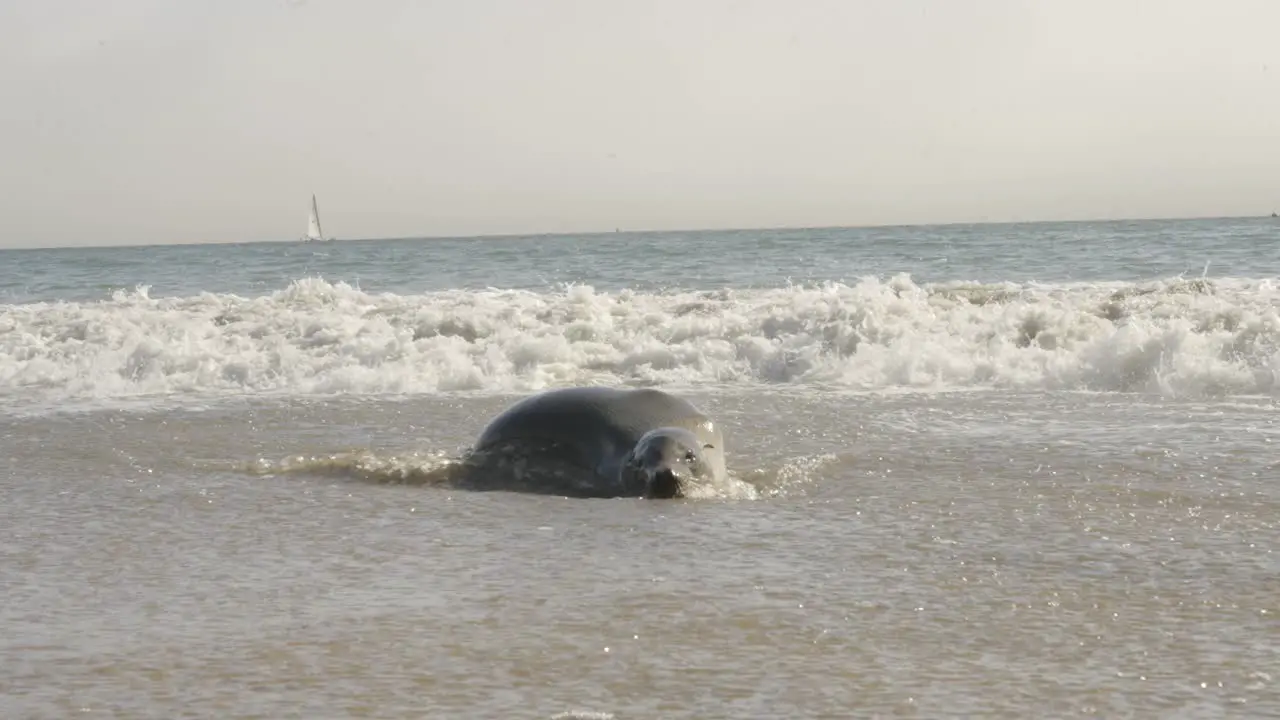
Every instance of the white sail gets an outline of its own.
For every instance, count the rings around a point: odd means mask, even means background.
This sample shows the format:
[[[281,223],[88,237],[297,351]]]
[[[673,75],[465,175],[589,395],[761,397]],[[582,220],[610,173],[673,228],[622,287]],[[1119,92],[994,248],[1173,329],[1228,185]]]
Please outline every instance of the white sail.
[[[323,240],[323,236],[318,211],[318,207],[313,193],[309,216],[307,234],[304,240],[309,241],[316,241]]]

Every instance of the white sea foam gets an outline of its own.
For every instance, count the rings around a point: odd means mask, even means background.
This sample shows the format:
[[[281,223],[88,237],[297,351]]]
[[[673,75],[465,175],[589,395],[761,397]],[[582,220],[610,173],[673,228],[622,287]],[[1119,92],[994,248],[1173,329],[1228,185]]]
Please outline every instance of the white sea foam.
[[[1280,293],[1270,280],[1172,280],[1142,284],[1016,285],[920,284],[904,275],[817,286],[673,293],[599,292],[588,286],[572,286],[553,293],[508,290],[439,292],[416,295],[377,294],[315,278],[299,280],[281,291],[255,298],[209,293],[177,298],[150,298],[145,287],[100,302],[0,305],[0,396],[12,401],[69,402],[240,394],[409,394],[453,391],[508,392],[584,383],[799,387],[856,390],[997,388],[1127,391],[1183,396],[1274,393],[1280,358]]]
[[[394,485],[471,487],[473,482],[468,479],[463,452],[452,454],[441,452],[398,454],[379,454],[366,450],[315,456],[291,456],[276,460],[261,457],[242,469],[257,476],[300,475],[336,477],[383,485]],[[761,486],[769,495],[781,495],[789,487],[809,482],[813,476],[813,471],[826,463],[824,459],[798,458],[774,473],[761,470],[753,471],[750,483],[730,473],[723,483],[700,485],[687,494],[688,499],[753,500],[761,498]]]

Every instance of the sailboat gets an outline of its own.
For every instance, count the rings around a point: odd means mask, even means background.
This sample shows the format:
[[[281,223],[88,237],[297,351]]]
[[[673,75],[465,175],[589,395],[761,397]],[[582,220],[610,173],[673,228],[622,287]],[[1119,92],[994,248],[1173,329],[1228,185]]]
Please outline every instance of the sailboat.
[[[308,222],[307,234],[302,239],[303,242],[325,241],[325,239],[322,232],[315,195],[313,193]]]

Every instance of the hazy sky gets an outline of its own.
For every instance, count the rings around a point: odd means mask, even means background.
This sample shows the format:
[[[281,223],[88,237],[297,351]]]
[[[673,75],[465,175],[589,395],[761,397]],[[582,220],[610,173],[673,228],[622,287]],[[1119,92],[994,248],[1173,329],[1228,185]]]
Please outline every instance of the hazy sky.
[[[0,246],[18,246],[295,239],[304,232],[310,193],[318,195],[326,232],[339,238],[628,229],[837,225],[992,220],[1264,214],[1280,208],[1280,0],[351,0],[0,0]]]

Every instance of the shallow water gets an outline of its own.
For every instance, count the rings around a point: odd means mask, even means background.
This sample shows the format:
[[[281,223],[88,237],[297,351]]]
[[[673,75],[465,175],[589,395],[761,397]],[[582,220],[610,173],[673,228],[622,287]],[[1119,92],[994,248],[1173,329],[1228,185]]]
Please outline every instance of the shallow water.
[[[932,716],[1264,716],[1280,711],[1277,681],[1280,507],[1270,449],[1278,431],[1271,402],[1174,404],[1079,393],[1023,398],[977,393],[844,396],[837,402],[767,394],[692,397],[730,427],[731,467],[763,490],[758,499],[673,501],[577,500],[415,485],[403,469],[432,467],[432,454],[465,446],[480,423],[509,397],[255,404],[164,414],[74,414],[4,424],[11,483],[5,494],[7,603],[3,607],[6,715],[17,717],[114,716],[331,717],[549,717],[576,709],[625,717]]]
[[[1276,457],[1280,359],[1280,226],[1252,220],[791,231],[297,245],[0,252],[0,579],[0,717],[615,717],[1280,717],[1280,496]],[[585,500],[451,488],[440,473],[506,404],[545,387],[590,383],[664,387],[699,404],[724,428],[736,490],[696,501]]]

